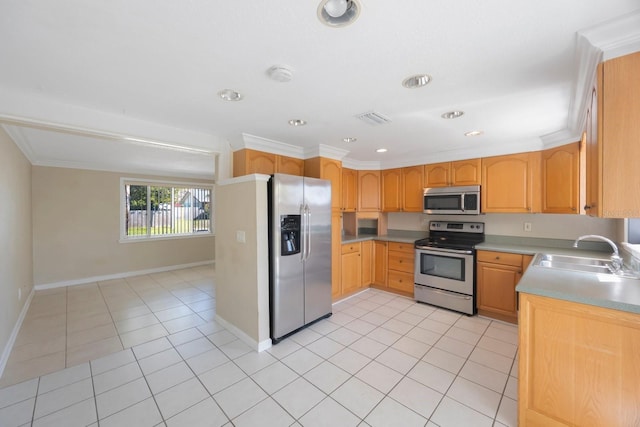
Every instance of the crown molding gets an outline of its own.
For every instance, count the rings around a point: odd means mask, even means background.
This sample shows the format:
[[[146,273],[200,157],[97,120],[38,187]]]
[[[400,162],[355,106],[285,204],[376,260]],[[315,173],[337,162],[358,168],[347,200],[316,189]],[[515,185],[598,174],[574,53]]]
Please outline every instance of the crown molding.
[[[567,127],[556,132],[540,136],[544,147],[548,148],[580,140],[586,124],[587,111],[590,104],[592,91],[596,83],[596,77],[597,67],[600,62],[635,52],[640,51],[640,8],[634,12],[577,32],[576,51],[577,60],[574,76],[574,84],[568,114]]]
[[[607,60],[635,52],[640,51],[640,8],[635,11],[581,31],[578,34],[584,37],[594,46],[602,50],[604,54],[602,59]]]
[[[340,161],[349,154],[349,151],[326,145],[320,143],[317,147],[313,147],[305,150],[305,159],[317,157],[323,157],[332,159]]]
[[[9,125],[5,123],[0,123],[0,125],[26,157],[27,159],[32,165],[36,162],[37,158],[36,154],[26,138],[23,133],[20,127]]]
[[[342,161],[342,166],[345,168],[359,170],[381,170],[381,163],[378,161],[360,161],[348,158],[344,158]]]
[[[274,140],[254,135],[243,133],[242,136],[242,140],[232,144],[233,152],[244,148],[257,150],[300,159],[304,159],[304,150],[300,147]]]

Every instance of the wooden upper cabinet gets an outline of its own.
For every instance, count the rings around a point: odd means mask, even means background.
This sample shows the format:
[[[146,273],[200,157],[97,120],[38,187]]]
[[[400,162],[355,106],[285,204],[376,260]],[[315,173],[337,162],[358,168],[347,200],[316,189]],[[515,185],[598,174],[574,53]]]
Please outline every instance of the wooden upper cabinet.
[[[369,171],[361,170],[357,172],[358,178],[358,205],[357,210],[363,212],[376,212],[380,211],[380,171]]]
[[[352,212],[356,211],[357,200],[358,180],[358,176],[357,171],[352,169],[342,168],[342,205],[341,207],[343,211]]]
[[[387,212],[397,212],[401,211],[402,205],[402,168],[397,168],[395,169],[390,169],[381,171],[381,182],[382,180],[381,189],[382,211]]]
[[[304,162],[305,176],[330,180],[332,185],[332,210],[341,210],[342,198],[341,182],[342,180],[342,165],[340,161],[332,159],[320,157],[313,158],[307,159]]]
[[[241,149],[233,153],[233,173],[234,177],[257,173],[266,174],[272,174],[276,172],[276,154],[249,149]]]
[[[276,158],[276,172],[281,173],[299,176],[304,176],[304,160],[290,157],[277,155]]]
[[[444,163],[428,164],[424,166],[424,188],[442,187],[451,186],[450,173],[450,162],[446,162]]]
[[[424,187],[428,188],[435,187],[457,186],[480,185],[481,181],[481,158],[457,161],[431,164],[424,165],[424,175],[425,173]]]
[[[491,157],[482,159],[482,187],[481,198],[482,212],[487,213],[495,212],[508,213],[531,213],[540,211],[540,152],[532,152],[517,154]]]
[[[451,162],[451,179],[452,185],[458,186],[479,185],[481,184],[481,159],[477,158]]]
[[[615,218],[640,217],[640,193],[637,188],[640,177],[640,169],[637,162],[640,157],[640,94],[640,52],[608,60],[599,66],[596,97],[597,102],[592,104],[590,119],[592,128],[587,137],[587,194],[591,197],[587,199],[587,213],[596,216]]]
[[[423,166],[408,167],[384,170],[381,172],[382,182],[382,211],[389,212],[422,212],[423,198]]]
[[[407,212],[423,212],[423,166],[415,166],[413,167],[406,167],[402,168],[402,180],[403,198],[402,211]]]
[[[542,213],[579,213],[579,207],[580,142],[575,143],[542,151],[541,167],[542,181]]]

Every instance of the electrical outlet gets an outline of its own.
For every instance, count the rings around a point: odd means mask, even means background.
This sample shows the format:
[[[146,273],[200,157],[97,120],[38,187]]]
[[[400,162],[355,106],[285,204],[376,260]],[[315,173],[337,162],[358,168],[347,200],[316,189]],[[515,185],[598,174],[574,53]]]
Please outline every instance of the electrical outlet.
[[[237,242],[242,243],[246,243],[246,236],[245,231],[237,231],[236,234],[236,238]]]
[[[527,232],[531,232],[532,230],[532,223],[530,222],[525,222],[524,225],[524,231]]]

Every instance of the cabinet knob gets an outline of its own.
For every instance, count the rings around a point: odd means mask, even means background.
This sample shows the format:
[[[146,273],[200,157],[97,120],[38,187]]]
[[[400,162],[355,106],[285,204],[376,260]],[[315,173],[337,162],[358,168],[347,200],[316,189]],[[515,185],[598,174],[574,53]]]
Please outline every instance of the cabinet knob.
[[[585,205],[584,208],[586,210],[588,210],[592,207],[589,205]]]
[[[399,263],[402,263],[404,261],[400,260],[399,259]]]
[[[498,256],[496,256],[495,259],[498,260],[501,258]]]

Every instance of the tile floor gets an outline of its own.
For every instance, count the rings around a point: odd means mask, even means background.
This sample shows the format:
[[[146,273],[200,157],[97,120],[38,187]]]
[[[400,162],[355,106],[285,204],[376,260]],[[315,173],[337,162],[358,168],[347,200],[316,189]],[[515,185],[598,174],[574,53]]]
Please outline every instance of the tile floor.
[[[0,426],[8,426],[345,426],[516,426],[517,372],[517,327],[483,318],[462,316],[381,291],[371,289],[333,306],[334,315],[311,326],[264,352],[258,354],[215,321],[215,275],[209,266],[36,293],[0,384]]]

